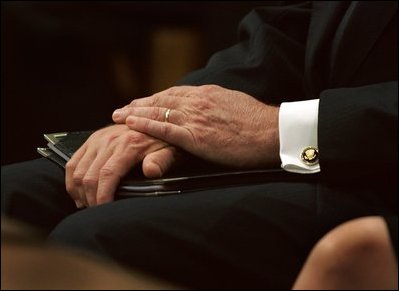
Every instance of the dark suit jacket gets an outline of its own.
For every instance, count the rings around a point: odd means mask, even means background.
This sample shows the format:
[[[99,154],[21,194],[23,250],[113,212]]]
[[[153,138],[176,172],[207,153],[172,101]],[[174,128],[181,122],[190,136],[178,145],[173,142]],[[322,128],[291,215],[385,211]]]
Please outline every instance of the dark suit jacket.
[[[224,87],[245,92],[267,103],[279,104],[283,102],[320,98],[318,136],[320,155],[321,175],[326,183],[372,183],[384,195],[388,195],[390,199],[397,199],[398,139],[398,105],[397,70],[398,66],[397,19],[397,1],[376,2],[364,1],[357,2],[337,1],[307,2],[293,5],[256,8],[241,22],[239,30],[240,42],[233,46],[212,56],[206,67],[191,74],[181,80],[178,84],[217,84]]]

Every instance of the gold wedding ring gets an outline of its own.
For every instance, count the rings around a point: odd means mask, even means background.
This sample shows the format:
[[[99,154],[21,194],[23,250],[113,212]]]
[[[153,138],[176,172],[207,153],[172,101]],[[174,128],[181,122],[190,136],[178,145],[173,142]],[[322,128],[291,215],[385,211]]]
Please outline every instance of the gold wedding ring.
[[[169,118],[171,110],[172,109],[167,109],[165,113],[165,122],[169,122]]]

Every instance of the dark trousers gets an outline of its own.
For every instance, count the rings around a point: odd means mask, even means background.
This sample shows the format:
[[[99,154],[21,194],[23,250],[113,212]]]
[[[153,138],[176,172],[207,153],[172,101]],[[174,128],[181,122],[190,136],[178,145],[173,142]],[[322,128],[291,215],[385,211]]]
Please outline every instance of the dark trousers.
[[[50,241],[88,250],[115,260],[120,264],[150,272],[155,275],[194,288],[215,289],[285,289],[290,288],[311,248],[324,233],[336,225],[353,217],[384,212],[384,206],[377,203],[367,192],[359,191],[359,195],[345,195],[337,191],[325,191],[321,184],[301,183],[273,183],[195,192],[189,194],[154,197],[121,199],[108,204],[81,210],[77,210],[65,190],[64,179],[64,170],[44,159],[2,167],[2,213],[46,229]]]

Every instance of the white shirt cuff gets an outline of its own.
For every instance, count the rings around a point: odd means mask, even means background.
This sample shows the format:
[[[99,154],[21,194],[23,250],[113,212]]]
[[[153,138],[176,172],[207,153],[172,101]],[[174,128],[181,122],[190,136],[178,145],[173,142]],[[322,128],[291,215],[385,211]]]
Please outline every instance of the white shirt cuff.
[[[319,99],[294,102],[285,102],[281,104],[279,112],[279,129],[280,151],[280,156],[282,163],[281,167],[286,171],[305,174],[310,173],[315,173],[320,171],[320,166],[317,158],[314,163],[307,163],[301,156],[305,149],[309,147],[318,150],[317,135],[318,115]]]

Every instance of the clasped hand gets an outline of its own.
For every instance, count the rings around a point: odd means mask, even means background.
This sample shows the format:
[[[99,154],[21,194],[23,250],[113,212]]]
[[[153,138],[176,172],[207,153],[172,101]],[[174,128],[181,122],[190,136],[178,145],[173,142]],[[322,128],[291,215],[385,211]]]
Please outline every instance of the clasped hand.
[[[88,206],[100,204],[112,201],[115,190],[121,179],[133,166],[142,160],[144,173],[149,177],[161,176],[171,167],[176,158],[176,147],[209,161],[239,168],[276,166],[279,162],[278,117],[278,107],[267,105],[242,92],[231,90],[214,85],[184,86],[174,87],[147,97],[133,100],[130,104],[114,112],[113,119],[116,125],[97,131],[88,140],[77,152],[67,165],[66,178],[67,189],[78,206],[82,204]]]
[[[67,191],[75,202],[78,208],[103,204],[112,201],[114,197],[114,193],[121,179],[135,166],[142,162],[143,173],[148,177],[159,177],[163,175],[176,160],[177,155],[176,148],[169,146],[164,142],[141,133],[130,130],[125,124],[117,124],[99,130],[92,134],[88,139],[78,150],[69,161],[66,166],[66,187]]]
[[[246,167],[269,166],[279,161],[278,126],[278,107],[269,106],[242,92],[227,89],[214,85],[206,85],[204,86],[186,86],[174,87],[148,97],[134,100],[128,105],[114,112],[113,119],[115,123],[125,123],[129,128],[149,135],[181,148],[197,156],[216,163],[238,167]],[[168,121],[164,122],[167,115]]]

